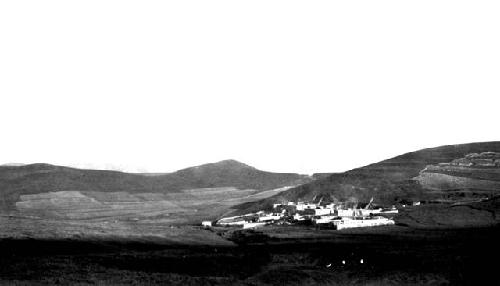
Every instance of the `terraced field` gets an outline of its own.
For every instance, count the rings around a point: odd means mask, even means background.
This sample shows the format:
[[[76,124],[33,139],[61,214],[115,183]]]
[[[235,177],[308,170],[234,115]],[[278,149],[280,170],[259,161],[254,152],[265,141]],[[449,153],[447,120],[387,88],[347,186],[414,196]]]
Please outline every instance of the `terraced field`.
[[[159,215],[165,213],[179,211],[180,209],[177,205],[161,197],[161,194],[140,194],[132,195],[124,192],[108,193],[104,193],[94,192],[86,194],[78,191],[62,191],[58,192],[53,192],[28,195],[22,195],[19,202],[16,202],[16,208],[23,214],[45,217],[52,217],[72,219],[104,218],[107,217],[123,217],[133,215],[140,213],[143,216]]]
[[[230,187],[210,188],[192,189],[174,193],[143,193],[80,191],[67,191],[49,192],[25,195],[21,195],[19,201],[15,202],[16,210],[15,215],[18,216],[53,219],[86,220],[99,220],[103,221],[126,220],[157,222],[163,221],[170,224],[191,223],[197,223],[207,219],[214,219],[230,210],[232,206],[270,196],[288,189],[288,187],[262,192],[250,189],[242,190]]]

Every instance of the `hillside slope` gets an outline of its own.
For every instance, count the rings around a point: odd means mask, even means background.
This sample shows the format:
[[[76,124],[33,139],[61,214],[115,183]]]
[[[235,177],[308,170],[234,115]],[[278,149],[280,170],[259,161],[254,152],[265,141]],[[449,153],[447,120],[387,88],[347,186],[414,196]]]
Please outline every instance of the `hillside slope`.
[[[488,152],[500,153],[500,142],[484,142],[467,144],[442,146],[408,153],[374,164],[321,178],[310,183],[302,185],[261,201],[240,206],[240,211],[249,211],[263,208],[267,208],[275,202],[306,200],[323,197],[323,201],[348,200],[366,202],[373,196],[375,204],[390,205],[400,202],[428,200],[435,200],[453,198],[447,191],[462,192],[470,191],[475,193],[486,192],[484,197],[490,197],[496,193],[500,194],[499,184],[500,176],[499,167],[494,164],[490,166],[461,166],[462,171],[458,173],[458,167],[453,170],[449,167],[440,169],[432,166],[463,159],[470,154]],[[438,183],[438,180],[444,180],[445,176],[455,176],[462,179],[449,180],[456,182],[453,184]],[[469,168],[466,172],[464,168]]]
[[[86,170],[43,164],[35,164],[20,166],[0,166],[0,211],[11,211],[36,206],[42,207],[47,206],[64,209],[66,213],[74,207],[79,205],[89,207],[85,210],[103,210],[102,202],[108,203],[120,201],[133,202],[142,202],[145,208],[154,204],[154,209],[160,209],[174,201],[178,196],[172,194],[180,193],[184,190],[203,189],[212,194],[211,189],[216,188],[238,193],[237,190],[252,190],[240,193],[240,197],[256,193],[310,181],[309,176],[296,174],[288,174],[265,172],[233,160],[226,160],[220,162],[202,165],[185,169],[172,173],[158,175],[136,174],[102,170]],[[197,200],[190,194],[181,196],[185,199]],[[167,201],[170,203],[161,203],[155,204],[154,201]]]

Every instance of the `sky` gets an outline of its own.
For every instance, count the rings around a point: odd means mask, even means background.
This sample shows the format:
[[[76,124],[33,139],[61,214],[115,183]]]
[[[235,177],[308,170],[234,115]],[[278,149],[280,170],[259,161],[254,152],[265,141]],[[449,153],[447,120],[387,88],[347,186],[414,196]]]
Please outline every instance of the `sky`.
[[[499,140],[500,104],[500,3],[496,1],[149,1],[18,1],[0,1],[0,163],[47,163],[85,168],[114,169],[132,172],[168,172],[187,167],[231,158],[267,171],[308,173],[345,171],[418,149],[451,144]]]

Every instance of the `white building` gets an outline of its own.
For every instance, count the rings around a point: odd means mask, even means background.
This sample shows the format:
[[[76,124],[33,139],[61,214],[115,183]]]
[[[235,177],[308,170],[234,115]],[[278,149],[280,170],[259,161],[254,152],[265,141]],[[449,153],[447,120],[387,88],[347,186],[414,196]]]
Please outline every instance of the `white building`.
[[[219,220],[218,224],[224,226],[241,226],[245,224],[247,222],[244,220],[237,220],[239,221],[224,222],[220,222]]]
[[[207,227],[212,227],[212,222],[210,221],[203,221],[202,224],[202,226]]]
[[[303,216],[297,213],[295,215],[294,213],[293,219],[296,221],[304,221],[306,218]]]
[[[259,222],[276,221],[281,219],[283,215],[281,214],[269,214],[261,216],[258,219]]]
[[[246,221],[243,217],[239,216],[235,216],[233,217],[229,217],[220,219],[217,223],[218,225],[229,226],[233,226],[244,225],[244,224]]]
[[[302,211],[308,209],[316,209],[317,205],[312,203],[305,203],[299,202],[296,206],[296,210],[298,211]]]
[[[354,217],[355,215],[355,210],[353,209],[338,209],[337,212],[338,216],[341,217]]]
[[[249,222],[244,224],[243,225],[243,229],[247,229],[252,228],[261,227],[266,225],[266,223],[260,222]]]
[[[338,217],[336,216],[331,215],[328,215],[319,217],[313,219],[313,222],[317,224],[327,224],[332,222]]]
[[[394,206],[394,208],[383,210],[379,213],[384,214],[393,214],[398,213],[398,208],[397,210]]]
[[[382,210],[383,209],[373,209],[369,210],[365,209],[361,209],[360,211],[361,215],[362,216],[364,217],[372,215],[380,214]]]
[[[316,208],[315,210],[315,214],[316,216],[320,216],[329,215],[333,213],[333,210],[328,208]]]
[[[324,207],[332,210],[335,210],[337,208],[336,204],[332,203],[328,204]]]
[[[346,217],[341,220],[336,220],[332,221],[336,227],[337,230],[345,229],[350,228],[366,227],[370,227],[386,225],[394,225],[394,220],[382,217],[378,217],[370,219],[351,219]]]

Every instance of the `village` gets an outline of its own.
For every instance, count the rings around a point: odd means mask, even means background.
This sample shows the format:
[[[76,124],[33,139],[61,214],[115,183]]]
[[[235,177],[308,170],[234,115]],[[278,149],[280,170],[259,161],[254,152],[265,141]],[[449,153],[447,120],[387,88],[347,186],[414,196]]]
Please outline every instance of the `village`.
[[[372,207],[373,197],[368,204],[362,208],[358,208],[357,203],[353,204],[349,204],[344,202],[322,204],[322,199],[318,203],[306,202],[296,202],[278,203],[273,205],[272,211],[260,211],[239,216],[235,216],[222,218],[216,221],[203,221],[201,226],[208,227],[216,226],[237,227],[248,229],[262,227],[275,224],[280,225],[314,225],[321,229],[332,229],[339,230],[351,228],[370,227],[394,224],[393,215],[399,212],[394,205],[390,208]],[[414,206],[420,203],[415,201]]]

